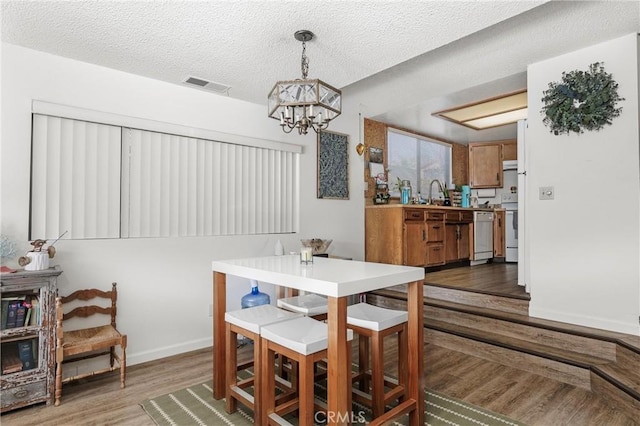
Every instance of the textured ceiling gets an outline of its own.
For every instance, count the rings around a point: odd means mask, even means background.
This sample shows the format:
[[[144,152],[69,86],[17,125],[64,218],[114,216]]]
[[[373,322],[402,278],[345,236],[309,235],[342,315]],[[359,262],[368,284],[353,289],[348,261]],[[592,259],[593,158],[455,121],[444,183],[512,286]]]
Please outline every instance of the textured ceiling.
[[[453,55],[452,46],[462,46],[504,27],[537,11],[538,19],[555,11],[544,1],[429,1],[407,0],[332,1],[328,0],[298,1],[18,1],[2,0],[2,41],[177,84],[192,76],[231,86],[226,96],[266,105],[266,97],[276,80],[300,78],[301,44],[292,37],[296,30],[307,29],[315,32],[316,38],[307,44],[311,78],[320,78],[335,87],[360,89],[398,70],[404,72],[424,65],[430,55]],[[421,120],[402,122],[407,118],[427,115],[435,109],[451,106],[447,103],[476,101],[473,96],[491,96],[524,86],[527,58],[520,55],[512,76],[500,75],[477,78],[482,84],[498,79],[507,85],[494,83],[462,93],[446,96],[457,91],[454,84],[442,84],[433,92],[434,100],[426,93],[424,98],[377,114],[400,125],[436,135],[451,136],[445,131],[424,129]],[[546,35],[519,39],[524,52],[535,52],[548,44],[564,45],[552,32]],[[610,9],[623,23],[612,22],[618,31],[637,31],[639,17],[629,17],[626,8],[622,13],[613,6],[619,2],[613,2]],[[466,72],[479,66],[486,57],[468,57],[464,65]],[[595,28],[586,23],[595,35],[602,32],[597,20]],[[462,71],[460,77],[467,85],[476,78],[467,78]],[[414,72],[410,77],[417,80],[424,77]],[[572,9],[580,9],[579,2],[572,2]],[[456,134],[462,139],[468,139],[468,135]],[[635,24],[636,30],[626,28]],[[587,36],[585,42],[595,38]]]

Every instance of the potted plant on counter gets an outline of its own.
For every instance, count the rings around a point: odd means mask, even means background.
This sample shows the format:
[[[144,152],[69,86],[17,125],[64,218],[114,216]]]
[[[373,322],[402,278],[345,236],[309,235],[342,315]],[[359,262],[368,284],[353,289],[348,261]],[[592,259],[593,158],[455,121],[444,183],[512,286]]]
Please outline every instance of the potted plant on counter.
[[[440,181],[438,181],[439,187],[444,199],[443,205],[446,206],[451,206],[451,201],[449,191],[445,182],[444,186]]]

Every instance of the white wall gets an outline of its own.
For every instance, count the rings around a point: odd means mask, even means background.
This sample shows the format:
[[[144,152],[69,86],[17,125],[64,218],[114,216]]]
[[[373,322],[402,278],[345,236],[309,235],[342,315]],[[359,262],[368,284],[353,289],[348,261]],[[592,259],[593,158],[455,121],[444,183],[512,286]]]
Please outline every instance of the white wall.
[[[527,137],[527,248],[531,290],[530,315],[544,318],[634,334],[640,333],[640,201],[639,102],[638,35],[633,34],[530,65],[528,69],[529,115]],[[584,70],[593,62],[601,62],[619,84],[619,95],[624,97],[622,114],[598,132],[555,136],[542,124],[542,93],[551,81],[559,81],[563,71]],[[542,201],[537,198],[540,186],[554,186],[555,201]]]
[[[276,121],[267,118],[266,106],[252,104],[197,90],[116,71],[3,43],[2,48],[2,139],[0,147],[1,169],[1,233],[19,242],[21,255],[28,247],[31,108],[32,99],[211,130],[305,145],[301,159],[300,230],[299,234],[197,238],[169,238],[113,240],[60,241],[56,244],[57,254],[52,263],[61,265],[64,272],[59,281],[60,292],[65,295],[78,288],[99,286],[107,289],[113,280],[119,283],[119,328],[129,336],[128,362],[134,364],[212,345],[212,321],[209,315],[209,306],[212,302],[211,260],[273,254],[276,241],[281,240],[287,252],[299,250],[301,238],[333,238],[332,253],[363,259],[364,247],[362,180],[362,162],[354,160],[358,134],[357,112],[346,111],[330,126],[332,130],[350,135],[350,200],[317,200],[316,195],[316,135],[312,131],[308,136],[284,135]],[[240,296],[249,291],[249,281],[230,278],[228,282],[239,286],[228,292],[228,307],[239,307]],[[8,266],[18,267],[14,258]]]

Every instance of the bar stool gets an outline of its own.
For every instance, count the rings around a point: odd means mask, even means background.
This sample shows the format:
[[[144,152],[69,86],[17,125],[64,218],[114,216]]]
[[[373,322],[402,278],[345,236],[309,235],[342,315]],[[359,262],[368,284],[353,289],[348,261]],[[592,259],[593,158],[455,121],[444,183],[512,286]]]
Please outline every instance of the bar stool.
[[[405,395],[405,389],[407,381],[407,372],[405,366],[408,350],[407,326],[408,318],[408,312],[383,308],[364,303],[359,303],[347,307],[347,326],[359,335],[359,370],[352,380],[359,383],[359,388],[353,390],[355,400],[372,408],[374,418],[381,416],[384,412],[386,404],[394,400],[402,400]],[[398,377],[397,382],[384,376],[384,337],[397,333],[398,339]],[[369,374],[369,357],[371,357],[371,371]]]
[[[290,424],[282,416],[298,409],[299,415],[299,425],[314,425],[315,402],[314,391],[314,364],[327,357],[328,335],[328,328],[327,324],[309,317],[301,317],[294,319],[265,326],[261,330],[262,350],[263,377],[261,382],[263,387],[261,391],[263,412],[262,416],[264,424]],[[275,380],[274,361],[275,353],[281,354],[297,362],[299,367],[298,382],[298,394],[296,398],[279,405],[275,402]],[[350,342],[353,338],[352,330],[347,330],[347,338]]]
[[[303,314],[303,315],[312,317],[317,320],[326,320],[328,311],[328,303],[327,298],[313,293],[309,293],[307,294],[284,298],[279,298],[277,301],[277,306],[283,309]]]
[[[302,295],[298,295],[296,291],[295,295],[288,297],[282,297],[277,300],[277,306],[290,311],[299,313],[320,321],[326,321],[328,314],[328,303],[327,298],[313,293],[309,293]],[[287,373],[291,372],[290,380],[295,383],[295,371],[289,371],[286,357],[282,356],[278,375],[282,377],[289,377]],[[324,378],[324,373],[316,373],[316,379]]]
[[[301,317],[303,315],[277,308],[271,305],[261,305],[254,307],[226,312],[225,319],[227,356],[226,375],[227,386],[225,390],[226,410],[230,414],[236,411],[238,401],[254,411],[256,424],[260,424],[260,418],[261,410],[260,405],[261,397],[259,393],[261,376],[260,371],[262,367],[260,363],[260,349],[261,341],[260,336],[261,328],[266,325]],[[253,354],[254,377],[248,379],[238,380],[237,370],[248,368],[246,364],[239,367],[237,359],[237,337],[238,333],[252,340],[254,345]],[[254,396],[244,390],[252,385],[254,389]]]

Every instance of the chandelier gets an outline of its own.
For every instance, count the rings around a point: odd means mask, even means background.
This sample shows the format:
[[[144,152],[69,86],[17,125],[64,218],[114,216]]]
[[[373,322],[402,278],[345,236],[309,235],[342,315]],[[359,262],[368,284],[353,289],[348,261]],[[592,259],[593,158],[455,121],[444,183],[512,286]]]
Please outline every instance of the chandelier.
[[[315,35],[309,30],[299,30],[294,35],[295,39],[302,42],[302,52],[301,63],[302,79],[279,81],[275,84],[268,97],[268,103],[269,117],[279,120],[283,131],[289,133],[296,129],[300,135],[307,134],[309,128],[313,129],[316,133],[328,127],[329,122],[341,113],[341,91],[329,85],[318,79],[307,79],[309,67],[309,61],[306,55],[306,42],[312,40]]]

